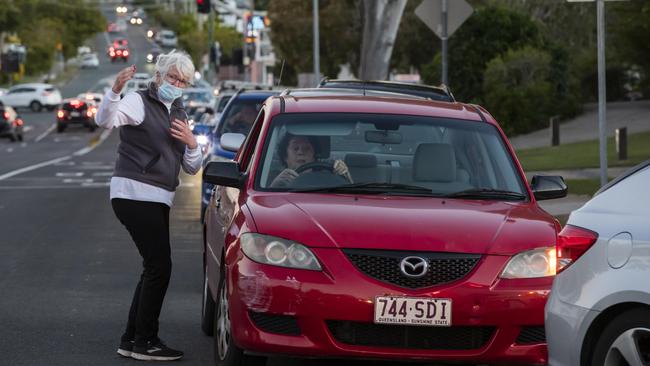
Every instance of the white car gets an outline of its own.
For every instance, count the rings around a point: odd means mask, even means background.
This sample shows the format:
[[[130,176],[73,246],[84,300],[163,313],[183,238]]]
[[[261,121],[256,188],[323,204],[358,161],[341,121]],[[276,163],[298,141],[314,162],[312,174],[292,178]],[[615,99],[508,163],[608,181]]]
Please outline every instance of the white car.
[[[161,46],[166,47],[177,47],[178,41],[176,34],[172,31],[170,30],[164,30],[159,33],[159,37]]]
[[[99,66],[99,61],[96,53],[88,53],[81,56],[80,68],[98,68]]]
[[[50,110],[54,110],[62,101],[62,97],[60,92],[57,88],[50,84],[38,83],[27,83],[25,84],[19,84],[11,87],[5,95],[0,96],[0,100],[4,105],[8,105],[17,108],[29,108],[33,111],[38,112],[44,107]]]
[[[650,160],[629,170],[601,189],[592,199],[579,209],[572,212],[564,229],[560,232],[557,242],[557,273],[545,310],[545,328],[549,355],[548,364],[552,366],[587,365],[591,366],[626,365],[649,365],[650,358],[650,281],[648,281],[650,270],[650,196],[647,191],[650,184]]]

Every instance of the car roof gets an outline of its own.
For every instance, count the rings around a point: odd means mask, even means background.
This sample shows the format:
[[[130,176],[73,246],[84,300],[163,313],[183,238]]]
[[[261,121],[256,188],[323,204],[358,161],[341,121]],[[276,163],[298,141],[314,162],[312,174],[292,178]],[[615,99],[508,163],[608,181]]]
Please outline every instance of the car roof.
[[[343,96],[327,95],[301,97],[293,96],[289,94],[274,98],[280,105],[280,111],[284,113],[329,113],[333,112],[348,113],[370,113],[425,116],[488,122],[486,123],[497,124],[493,117],[483,108],[475,105],[456,102],[452,103],[422,99],[417,99],[398,97],[356,96],[347,95]]]
[[[53,87],[55,86],[51,84],[41,83],[26,83],[22,84],[18,84],[11,87],[13,90],[13,88],[26,87],[44,87],[46,88]]]
[[[240,90],[233,96],[234,98],[249,99],[267,98],[270,96],[280,95],[280,91],[276,90]]]
[[[435,100],[454,102],[455,100],[451,92],[447,86],[443,85],[437,87],[428,85],[406,83],[391,81],[369,80],[345,79],[340,79],[330,80],[326,78],[319,83],[319,87],[355,89],[381,91],[405,94],[413,95]]]

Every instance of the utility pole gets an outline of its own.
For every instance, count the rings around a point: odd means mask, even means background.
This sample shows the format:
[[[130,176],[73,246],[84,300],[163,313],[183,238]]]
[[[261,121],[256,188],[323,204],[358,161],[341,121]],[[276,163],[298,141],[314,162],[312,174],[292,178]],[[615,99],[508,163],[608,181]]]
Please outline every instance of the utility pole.
[[[442,0],[441,22],[442,26],[442,35],[441,39],[442,49],[442,84],[448,85],[448,0]]]
[[[597,35],[598,57],[598,98],[599,102],[598,106],[600,165],[600,182],[602,187],[607,183],[608,179],[607,168],[607,150],[606,127],[606,80],[605,76],[606,72],[605,57],[605,5],[604,0],[597,0]]]
[[[317,85],[320,81],[320,63],[319,40],[319,0],[313,0],[313,51],[314,73],[314,77]]]

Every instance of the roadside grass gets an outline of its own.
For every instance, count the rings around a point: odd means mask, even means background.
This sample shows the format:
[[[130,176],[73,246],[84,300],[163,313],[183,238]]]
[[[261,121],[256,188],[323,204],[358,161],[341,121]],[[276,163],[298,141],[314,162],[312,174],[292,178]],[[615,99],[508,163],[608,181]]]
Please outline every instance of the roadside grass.
[[[600,181],[597,177],[596,179],[570,179],[564,180],[568,188],[568,193],[571,194],[586,195],[593,196],[600,187]]]
[[[598,140],[566,144],[554,147],[548,147],[529,149],[524,149],[517,151],[517,156],[523,166],[525,171],[535,171],[588,168],[599,168],[599,144]],[[618,160],[615,145],[615,141],[613,137],[608,138],[608,166],[632,166],[644,161],[650,159],[650,132],[628,134],[628,160]]]

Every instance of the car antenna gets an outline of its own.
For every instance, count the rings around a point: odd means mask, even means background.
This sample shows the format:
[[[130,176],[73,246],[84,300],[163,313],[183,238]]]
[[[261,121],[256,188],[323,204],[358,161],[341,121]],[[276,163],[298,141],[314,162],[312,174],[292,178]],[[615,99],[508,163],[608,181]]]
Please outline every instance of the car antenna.
[[[282,62],[280,73],[276,87],[280,86],[281,80],[283,75],[283,71],[286,59],[285,60],[283,57]]]

